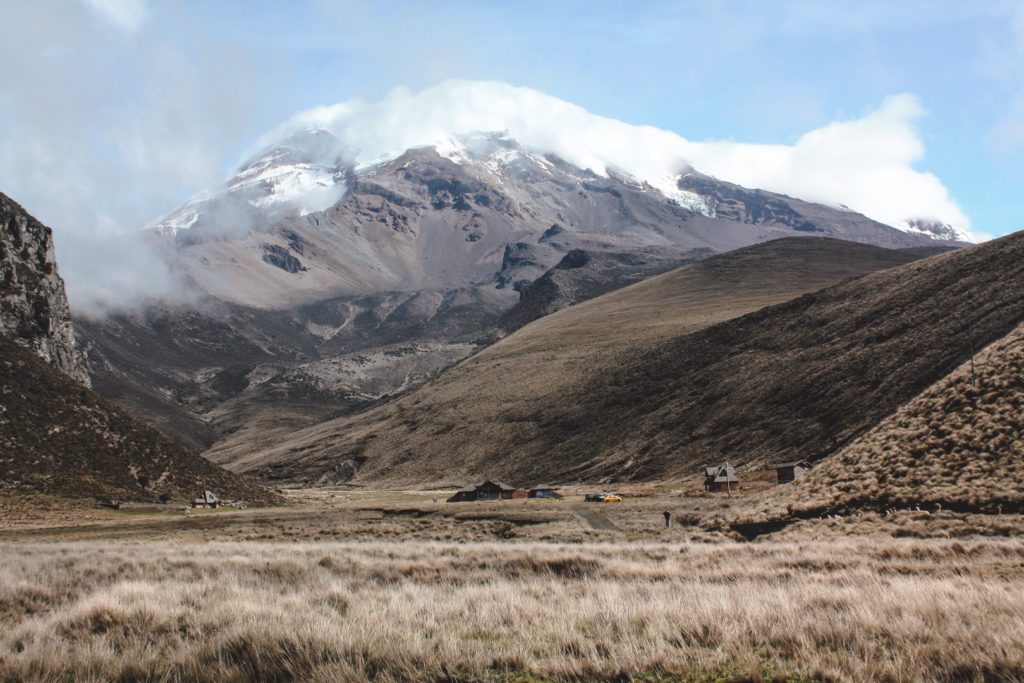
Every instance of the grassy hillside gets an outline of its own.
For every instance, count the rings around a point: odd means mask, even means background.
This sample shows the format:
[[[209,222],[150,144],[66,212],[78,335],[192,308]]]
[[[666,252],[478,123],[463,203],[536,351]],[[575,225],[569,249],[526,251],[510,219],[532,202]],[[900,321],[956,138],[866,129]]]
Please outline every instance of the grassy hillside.
[[[269,492],[175,445],[157,431],[141,423],[0,334],[0,488],[76,497],[100,496],[143,501],[191,499],[207,487],[222,497],[259,503],[271,500]]]
[[[634,465],[654,461],[650,449],[634,460],[635,450],[621,451],[620,438],[653,428],[637,422],[643,412],[621,421],[627,403],[637,404],[644,397],[609,382],[629,366],[622,381],[646,378],[646,371],[632,368],[633,364],[650,362],[649,371],[658,375],[665,363],[657,358],[675,338],[861,274],[908,263],[914,256],[874,247],[826,239],[794,238],[762,244],[707,259],[542,318],[454,368],[412,394],[367,413],[330,422],[299,432],[283,444],[269,446],[228,440],[211,452],[211,457],[234,468],[284,480],[455,484],[470,476],[501,476],[525,482],[586,477],[632,478],[667,474],[673,470],[665,465],[641,470]]]
[[[772,490],[772,508],[788,508],[799,517],[865,508],[879,510],[916,507],[965,511],[1006,512],[1024,510],[1024,325],[1019,325],[1014,331],[976,356],[973,376],[969,360],[813,471],[809,476],[789,486]]]
[[[544,444],[573,466],[562,470],[580,477],[599,475],[636,479],[692,475],[697,464],[725,459],[751,466],[802,458],[818,460],[846,445],[966,360],[971,350],[1003,337],[1024,318],[1024,232],[991,242],[867,276],[669,341],[646,354],[640,354],[585,387],[589,401],[561,419],[570,426]]]
[[[663,258],[653,248],[649,254],[588,252],[580,249],[575,249],[568,252],[562,260],[536,280],[522,287],[520,301],[500,317],[499,326],[503,331],[510,333],[538,319],[568,307],[706,258],[714,253],[707,249],[692,250],[688,257]]]

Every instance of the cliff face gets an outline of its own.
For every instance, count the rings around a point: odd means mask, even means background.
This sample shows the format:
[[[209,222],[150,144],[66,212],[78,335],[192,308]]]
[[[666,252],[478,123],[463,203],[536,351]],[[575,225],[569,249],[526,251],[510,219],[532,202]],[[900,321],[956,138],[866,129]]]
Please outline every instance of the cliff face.
[[[74,379],[89,387],[90,383],[83,357],[76,346],[64,284],[57,271],[51,230],[27,213],[22,207],[0,192],[0,331],[37,354]]]

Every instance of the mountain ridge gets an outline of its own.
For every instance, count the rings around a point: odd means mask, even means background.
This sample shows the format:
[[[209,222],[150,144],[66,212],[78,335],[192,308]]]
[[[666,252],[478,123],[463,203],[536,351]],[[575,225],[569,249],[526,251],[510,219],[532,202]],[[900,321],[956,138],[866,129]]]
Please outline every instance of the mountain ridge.
[[[567,385],[566,395],[546,400],[536,386],[524,386],[521,401],[510,394],[520,355],[543,386],[550,375],[538,359],[563,357],[566,377],[587,366],[587,358],[546,341],[529,342],[529,325],[409,395],[354,418],[342,418],[306,429],[261,454],[250,452],[232,466],[271,479],[402,485],[448,483],[452,477],[498,476],[524,480],[581,481],[643,481],[695,477],[701,462],[728,461],[758,467],[784,460],[824,458],[869,429],[963,361],[974,344],[985,344],[1004,335],[1024,317],[1024,232],[989,243],[885,269],[765,307],[725,320],[706,320],[694,331],[631,344],[631,352]],[[636,330],[621,318],[658,301],[629,298],[672,272],[541,319],[532,325],[558,327],[565,340],[605,334],[608,328]],[[617,320],[602,309],[606,299],[625,298]],[[495,410],[480,412],[490,392],[498,396]],[[707,267],[713,258],[673,273]],[[228,463],[223,454],[213,452],[212,458]]]
[[[204,449],[236,427],[241,416],[227,413],[226,408],[268,404],[250,389],[273,366],[324,361],[358,352],[405,343],[432,350],[417,364],[425,378],[456,359],[448,351],[482,346],[537,316],[676,265],[762,241],[794,235],[832,236],[897,248],[932,247],[943,243],[885,226],[860,215],[701,178],[716,191],[712,202],[688,207],[653,187],[610,171],[604,176],[575,167],[558,158],[526,152],[507,139],[485,138],[478,149],[457,162],[425,147],[344,177],[345,195],[328,209],[299,215],[263,210],[245,200],[212,209],[185,229],[156,239],[171,266],[206,294],[186,303],[153,304],[141,311],[114,312],[103,319],[83,318],[79,324],[94,381],[105,394],[194,448]],[[325,416],[363,407],[361,380],[354,378],[351,392],[332,391],[313,402],[303,383],[277,394],[293,428],[302,428]],[[591,267],[562,272],[557,268],[574,250],[590,254]],[[408,377],[395,366],[393,391],[407,388]],[[139,349],[162,349],[156,360]],[[268,190],[257,181],[246,192]],[[222,352],[226,338],[231,340],[230,355]],[[726,217],[712,217],[716,206]],[[281,156],[294,161],[293,150]]]
[[[448,477],[499,476],[561,480],[582,476],[563,461],[558,443],[583,429],[586,407],[596,407],[604,393],[588,386],[629,363],[630,354],[649,355],[678,335],[685,335],[849,278],[913,261],[914,256],[870,246],[819,238],[788,238],[712,257],[541,318],[451,369],[417,391],[365,413],[307,428],[262,454],[252,451],[251,444],[223,442],[207,454],[217,462],[274,480],[377,481],[396,485],[453,483]],[[609,428],[618,423],[602,411]],[[613,476],[608,468],[591,476]],[[601,449],[591,444],[586,448],[598,454]]]
[[[181,447],[91,391],[75,341],[74,330],[53,252],[52,232],[5,195],[0,194],[0,373],[0,489],[74,497],[98,497],[159,502],[188,500],[210,487],[226,497],[266,504],[274,499],[269,492]]]
[[[242,184],[245,190],[234,196],[235,189],[186,207],[187,219],[170,218],[153,228],[166,258],[201,290],[225,301],[264,308],[285,308],[335,296],[374,292],[482,286],[537,279],[573,248],[618,252],[658,249],[668,258],[696,249],[723,251],[787,235],[813,234],[900,248],[937,244],[935,240],[878,223],[854,212],[827,207],[759,190],[750,190],[690,171],[679,176],[673,191],[610,172],[604,177],[560,160],[523,151],[514,142],[497,140],[473,155],[445,156],[433,147],[413,149],[363,171],[337,171],[338,185],[311,188],[312,193],[334,187],[339,201],[319,211],[264,209],[288,202],[272,200],[280,187],[271,183]],[[519,251],[514,262],[506,258],[512,246]],[[289,183],[281,192],[294,193]],[[294,174],[283,168],[278,176]]]
[[[606,179],[614,175],[651,187],[689,207],[702,212],[703,199],[678,185],[678,176],[692,170],[730,182],[821,202],[834,207],[850,207],[901,229],[937,236],[945,229],[963,240],[968,222],[937,179],[904,166],[889,167],[884,185],[880,176],[862,176],[863,164],[844,165],[844,151],[855,141],[862,142],[863,126],[882,126],[902,138],[917,138],[914,122],[923,112],[915,99],[904,95],[888,98],[881,107],[862,118],[808,134],[791,149],[725,142],[698,143],[655,127],[633,125],[591,113],[578,106],[532,89],[495,82],[449,80],[415,93],[398,89],[377,102],[354,100],[301,112],[260,140],[231,185],[263,184],[281,192],[257,197],[256,202],[285,200],[301,187],[311,189],[334,185],[347,172],[362,175],[413,150],[434,148],[440,156],[461,164],[498,145],[500,154],[518,148],[541,162],[552,157]],[[820,177],[822,155],[831,159],[829,174],[848,182],[831,184]],[[889,195],[894,180],[916,190],[904,197]],[[291,169],[281,175],[273,169],[282,167],[277,159],[291,161]]]

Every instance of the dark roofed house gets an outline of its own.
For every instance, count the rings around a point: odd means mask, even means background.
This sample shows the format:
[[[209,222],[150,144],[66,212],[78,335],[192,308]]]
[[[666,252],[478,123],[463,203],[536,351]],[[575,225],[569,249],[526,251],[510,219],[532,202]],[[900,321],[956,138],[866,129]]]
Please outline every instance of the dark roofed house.
[[[528,491],[528,498],[553,499],[561,499],[562,497],[552,486],[535,486]]]
[[[208,490],[205,490],[202,496],[193,500],[192,507],[195,508],[219,508],[221,503],[220,499],[212,492]]]
[[[461,489],[448,499],[448,502],[460,502],[515,499],[527,498],[527,490],[503,483],[488,480],[480,483],[472,483]]]
[[[734,491],[739,489],[739,479],[735,472],[734,468],[726,463],[718,466],[705,466],[704,470],[705,478],[704,486],[707,491]]]
[[[782,484],[791,482],[807,473],[811,469],[812,465],[806,460],[797,461],[779,464],[775,466],[778,484]]]
[[[482,486],[482,481],[477,483],[471,483],[455,492],[451,497],[447,499],[447,502],[464,502],[478,500],[478,487]]]

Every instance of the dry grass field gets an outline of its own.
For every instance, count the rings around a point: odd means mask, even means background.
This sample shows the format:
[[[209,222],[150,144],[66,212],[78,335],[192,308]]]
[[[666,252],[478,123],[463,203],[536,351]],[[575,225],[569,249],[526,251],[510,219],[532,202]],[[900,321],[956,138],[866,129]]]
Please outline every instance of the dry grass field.
[[[522,541],[550,542],[719,540],[725,538],[720,528],[704,528],[700,523],[709,513],[729,511],[729,501],[688,491],[684,493],[632,488],[624,503],[595,506],[582,502],[584,487],[575,492],[569,488],[565,500],[529,500],[450,504],[444,502],[452,491],[370,491],[322,489],[288,491],[283,505],[263,508],[204,510],[185,510],[179,506],[126,508],[118,511],[97,508],[88,500],[73,502],[37,496],[0,496],[0,541],[114,541],[121,540],[170,541],[186,543],[244,541],[270,542],[349,541],[424,541],[459,542]],[[665,509],[671,510],[679,522],[666,530],[661,513]]]
[[[940,681],[1021,680],[1024,676],[1024,543],[1015,540],[929,541],[893,539],[743,544],[519,543],[370,542],[366,543],[4,543],[0,568],[0,680],[336,681],[353,680],[747,680]]]
[[[755,491],[730,498],[652,487],[628,490],[624,503],[584,504],[576,494],[559,501],[446,504],[445,493],[320,490],[287,493],[283,507],[204,511],[133,509],[113,511],[37,497],[3,498],[0,550],[0,680],[318,681],[478,681],[590,680],[699,681],[955,681],[1024,680],[1024,523],[1018,515],[899,513],[796,522],[751,544],[727,526],[728,515],[759,499]],[[675,514],[673,528],[665,529],[660,513],[667,508]]]

